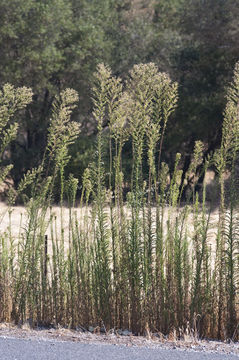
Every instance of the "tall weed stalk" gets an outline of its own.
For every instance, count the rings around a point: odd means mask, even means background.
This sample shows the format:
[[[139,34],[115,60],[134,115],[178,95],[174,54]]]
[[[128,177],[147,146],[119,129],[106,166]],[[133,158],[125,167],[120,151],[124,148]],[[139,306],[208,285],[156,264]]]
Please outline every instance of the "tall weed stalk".
[[[93,115],[97,125],[96,156],[85,171],[81,184],[71,175],[65,180],[65,168],[70,159],[68,150],[79,134],[79,124],[70,119],[78,97],[74,90],[66,89],[54,102],[46,149],[39,167],[29,170],[24,176],[17,189],[25,198],[27,216],[19,231],[18,239],[14,238],[11,223],[15,192],[9,193],[9,229],[0,235],[0,321],[13,321],[23,324],[27,319],[32,325],[51,324],[98,331],[127,329],[136,334],[147,334],[151,331],[165,334],[176,333],[180,337],[190,329],[191,334],[222,339],[238,339],[238,196],[237,166],[238,138],[239,64],[236,65],[233,82],[228,90],[227,104],[224,115],[221,148],[212,156],[204,158],[204,146],[201,141],[196,142],[189,168],[184,177],[181,162],[181,154],[176,154],[174,167],[170,170],[167,164],[163,162],[164,140],[168,122],[177,105],[177,85],[165,74],[159,72],[154,63],[135,65],[125,81],[112,75],[110,68],[103,65],[98,66],[93,89]],[[24,88],[17,90],[7,84],[0,93],[0,130],[2,155],[7,146],[16,136],[17,126],[11,123],[16,111],[25,107],[31,101],[31,90]],[[213,220],[217,215],[207,201],[207,172],[212,165],[216,168],[218,175],[220,202],[216,232]],[[124,157],[124,147],[127,142],[132,145],[131,176],[127,184],[122,164]],[[60,220],[56,217],[52,202],[57,191],[60,205]],[[2,168],[2,180],[6,177],[11,167]],[[64,207],[64,199],[68,199],[68,208]],[[81,192],[79,203],[77,199],[79,188]],[[199,179],[204,179],[200,190]]]

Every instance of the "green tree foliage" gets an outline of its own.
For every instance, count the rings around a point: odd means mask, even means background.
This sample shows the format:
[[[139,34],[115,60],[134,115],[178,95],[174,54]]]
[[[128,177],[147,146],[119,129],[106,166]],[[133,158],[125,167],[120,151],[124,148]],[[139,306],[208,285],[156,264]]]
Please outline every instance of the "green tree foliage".
[[[191,149],[195,140],[200,139],[207,143],[210,150],[220,143],[220,131],[222,120],[222,114],[225,103],[225,87],[229,80],[232,74],[231,70],[238,58],[238,48],[237,41],[239,29],[237,23],[239,8],[238,2],[232,1],[198,0],[189,2],[181,1],[171,1],[178,4],[174,8],[175,21],[168,27],[175,32],[175,23],[177,24],[176,33],[173,37],[174,41],[169,58],[169,64],[174,75],[180,83],[180,98],[179,105],[173,128],[169,129],[171,146],[176,148],[179,142],[183,141],[185,149]],[[176,41],[178,35],[178,44]],[[170,15],[168,19],[170,22]]]
[[[63,49],[71,27],[71,8],[69,3],[61,0],[45,1],[38,1],[28,0],[24,1],[18,0],[14,0],[10,2],[2,0],[0,3],[0,9],[2,16],[0,36],[2,54],[0,62],[1,68],[2,81],[8,80],[17,84],[23,82],[31,86],[36,90],[41,90],[50,86],[52,75],[57,73],[61,69],[64,62],[64,54]]]
[[[20,131],[24,134],[12,148],[13,158],[14,162],[18,165],[14,174],[17,179],[21,177],[20,173],[38,162],[41,156],[40,152],[43,148],[45,144],[46,138],[47,119],[53,97],[60,87],[58,75],[65,66],[65,43],[69,35],[71,27],[71,9],[69,3],[61,0],[47,1],[39,1],[37,2],[30,0],[25,1],[15,0],[11,2],[3,1],[0,2],[0,11],[3,17],[2,18],[0,29],[0,37],[1,55],[0,64],[1,82],[9,81],[17,85],[25,84],[32,87],[34,94],[33,103],[23,118]]]
[[[185,38],[185,47],[180,55],[179,69],[182,75],[182,96],[186,95],[185,104],[182,104],[181,116],[183,111],[186,113],[187,123],[193,125],[193,136],[203,138],[208,141],[212,135],[216,135],[215,141],[219,140],[218,128],[222,121],[222,110],[225,104],[225,92],[224,88],[228,82],[231,72],[238,57],[238,48],[237,41],[239,28],[235,25],[239,14],[239,7],[237,2],[233,1],[216,1],[212,0],[202,1],[190,1],[188,6],[184,11],[184,18],[181,31]],[[189,34],[188,39],[185,36]]]
[[[96,137],[97,125],[92,113],[91,88],[94,73],[98,64],[103,62],[109,64],[114,74],[124,79],[129,70],[134,64],[153,62],[163,71],[169,73],[171,78],[179,83],[179,103],[174,119],[168,127],[163,158],[172,164],[176,152],[180,149],[183,161],[187,160],[186,154],[193,149],[194,141],[199,139],[208,144],[205,148],[210,150],[219,144],[222,113],[225,103],[225,86],[232,74],[232,69],[238,57],[238,22],[239,6],[237,1],[209,0],[83,0],[14,0],[10,1],[0,0],[1,23],[0,28],[0,85],[9,82],[17,86],[30,86],[34,93],[33,102],[21,118],[20,135],[11,147],[13,161],[16,165],[12,174],[16,182],[20,180],[22,172],[39,163],[47,141],[47,127],[49,122],[51,105],[55,96],[67,87],[74,88],[79,94],[79,108],[73,113],[76,120],[82,123],[81,137],[70,150],[75,160],[67,168],[80,176],[92,154],[93,143]],[[78,170],[77,159],[81,161],[82,170]],[[131,147],[129,143],[124,149],[130,151]],[[188,165],[186,161],[185,172]]]
[[[91,108],[90,93],[90,83],[97,64],[101,61],[112,63],[114,50],[117,46],[118,28],[121,12],[124,7],[124,0],[112,1],[93,1],[55,0],[51,1],[15,0],[10,2],[0,0],[0,13],[3,14],[0,29],[0,40],[1,54],[0,65],[1,83],[11,82],[17,85],[28,85],[34,90],[34,102],[23,118],[22,127],[23,136],[12,148],[14,160],[18,165],[15,170],[15,178],[20,179],[19,173],[39,162],[46,143],[47,126],[49,121],[50,111],[54,96],[59,94],[65,87],[72,86],[79,92],[81,105],[78,114],[85,123],[85,132],[92,131],[92,127],[90,124],[93,120],[89,118],[88,114]]]

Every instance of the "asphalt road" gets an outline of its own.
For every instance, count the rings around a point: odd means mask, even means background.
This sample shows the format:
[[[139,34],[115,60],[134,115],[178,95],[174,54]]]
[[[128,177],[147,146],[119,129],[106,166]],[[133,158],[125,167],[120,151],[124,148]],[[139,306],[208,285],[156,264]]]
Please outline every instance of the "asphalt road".
[[[155,349],[143,347],[133,347],[99,344],[96,345],[71,342],[62,342],[51,340],[40,340],[8,338],[0,337],[0,360],[74,360],[116,360],[120,359],[129,360],[198,360],[238,360],[239,357],[235,355],[228,355],[178,350],[169,350]]]

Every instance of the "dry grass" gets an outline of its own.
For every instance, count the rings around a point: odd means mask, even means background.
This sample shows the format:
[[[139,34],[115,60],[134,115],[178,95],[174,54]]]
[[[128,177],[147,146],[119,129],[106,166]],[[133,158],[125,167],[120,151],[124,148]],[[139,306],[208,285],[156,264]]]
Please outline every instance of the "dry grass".
[[[130,346],[144,347],[157,349],[164,349],[171,350],[169,349],[191,350],[199,352],[206,352],[223,354],[228,355],[228,354],[239,355],[239,343],[228,343],[216,341],[199,340],[192,337],[180,340],[172,336],[166,337],[159,334],[151,334],[150,340],[143,336],[121,336],[117,335],[117,332],[111,331],[107,334],[101,334],[71,330],[59,327],[58,329],[43,329],[45,328],[31,329],[28,325],[17,327],[11,324],[2,323],[0,326],[0,336],[34,340],[35,339],[48,341],[52,340],[57,341],[70,341],[91,344],[102,344],[124,346]]]

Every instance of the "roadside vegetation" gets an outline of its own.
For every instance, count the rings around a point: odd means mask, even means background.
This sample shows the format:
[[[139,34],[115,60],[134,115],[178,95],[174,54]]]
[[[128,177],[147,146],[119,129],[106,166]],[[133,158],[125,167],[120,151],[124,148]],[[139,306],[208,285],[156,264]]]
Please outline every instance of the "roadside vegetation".
[[[220,148],[205,158],[203,142],[196,141],[187,173],[183,174],[179,152],[175,158],[174,167],[169,171],[168,165],[162,161],[162,151],[166,128],[177,105],[178,97],[178,84],[172,81],[168,75],[160,72],[154,63],[134,65],[125,81],[113,76],[109,67],[100,64],[94,77],[93,96],[93,115],[97,125],[97,138],[94,158],[84,173],[81,185],[73,175],[65,177],[65,168],[70,161],[69,148],[76,140],[80,132],[79,124],[71,119],[72,112],[77,105],[78,95],[73,89],[63,90],[53,103],[46,148],[39,166],[26,172],[15,191],[10,189],[8,196],[9,228],[0,236],[0,321],[22,323],[30,318],[33,325],[59,325],[74,328],[80,325],[85,328],[99,326],[105,329],[128,329],[137,334],[152,332],[167,334],[175,330],[178,337],[189,329],[197,336],[218,339],[238,339],[238,317],[239,237],[237,163],[239,140],[239,62],[235,68],[233,80],[227,91],[227,104],[225,109]],[[9,144],[17,135],[17,126],[13,116],[31,102],[32,92],[27,88],[15,88],[7,83],[0,92],[0,122],[2,163],[1,182],[7,177],[10,167],[4,167],[4,158]],[[215,196],[219,204],[219,214],[214,246],[210,243],[211,207],[206,201],[207,193],[205,175],[212,166],[217,173],[218,183]],[[23,197],[27,212],[27,220],[20,226],[18,239],[12,236],[11,226],[12,208],[18,196]],[[123,164],[125,160],[124,146],[127,142],[132,145],[132,157],[130,161],[130,181],[126,182]],[[61,208],[61,226],[57,228],[52,206],[57,193]],[[64,209],[64,199],[67,199],[69,210],[69,230],[66,235],[63,227]],[[75,213],[76,203],[82,210],[80,220]],[[50,226],[50,236],[46,237],[46,230]],[[198,180],[203,184],[199,191]]]

